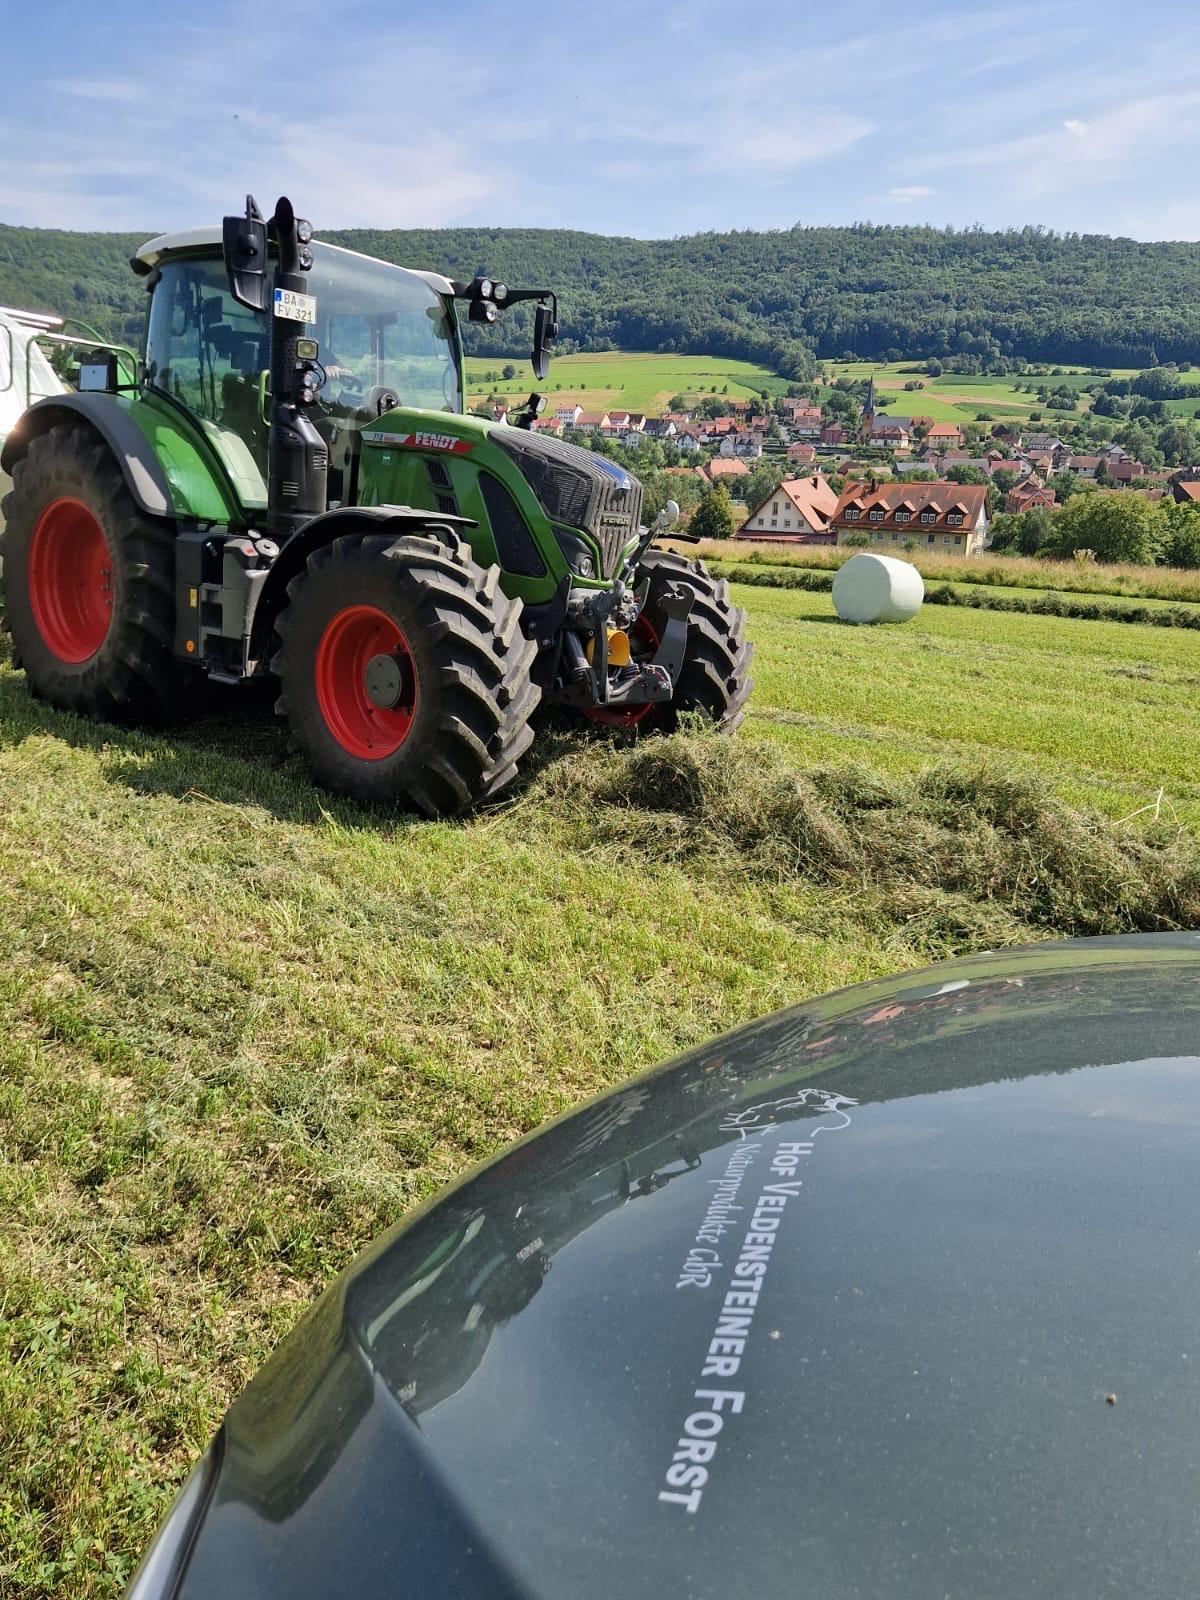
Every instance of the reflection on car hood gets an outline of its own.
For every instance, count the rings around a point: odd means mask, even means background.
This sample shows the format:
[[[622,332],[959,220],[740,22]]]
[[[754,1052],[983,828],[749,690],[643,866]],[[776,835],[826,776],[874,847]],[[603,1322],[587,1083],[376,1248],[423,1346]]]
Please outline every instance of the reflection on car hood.
[[[639,1079],[522,1142],[377,1243],[333,1286],[230,1411],[219,1478],[182,1595],[715,1596],[943,1596],[1184,1595],[1200,1569],[1200,1215],[1200,936],[1070,942],[980,957],[848,991],[763,1020]]]

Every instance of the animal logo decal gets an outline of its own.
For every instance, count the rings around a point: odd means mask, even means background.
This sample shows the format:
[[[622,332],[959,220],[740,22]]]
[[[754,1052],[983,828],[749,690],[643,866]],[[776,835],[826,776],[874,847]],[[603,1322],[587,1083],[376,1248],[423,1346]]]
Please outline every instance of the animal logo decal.
[[[834,1091],[804,1086],[785,1097],[723,1112],[719,1125],[721,1132],[736,1132],[742,1140],[752,1133],[760,1133],[782,1122],[793,1120],[796,1114],[830,1115],[838,1119],[809,1130],[813,1134],[823,1131],[832,1131],[849,1126],[851,1119],[844,1108],[858,1106],[858,1101]]]

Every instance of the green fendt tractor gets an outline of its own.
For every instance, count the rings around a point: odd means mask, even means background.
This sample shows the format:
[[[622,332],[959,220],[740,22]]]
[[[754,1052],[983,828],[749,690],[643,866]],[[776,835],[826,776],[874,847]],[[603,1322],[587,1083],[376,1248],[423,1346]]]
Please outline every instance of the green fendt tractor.
[[[454,813],[503,788],[533,737],[529,718],[542,700],[610,725],[665,729],[691,709],[732,730],[751,690],[744,615],[700,563],[650,545],[670,524],[669,512],[641,527],[642,485],[606,458],[532,430],[543,397],[534,394],[514,425],[465,416],[457,300],[481,323],[518,301],[535,301],[533,371],[544,379],[558,311],[550,290],[511,289],[482,275],[462,284],[320,243],[282,198],[268,224],[249,197],[243,217],[147,242],[131,262],[150,290],[144,353],[134,382],[116,350],[95,347],[80,362],[80,391],[32,405],[8,437],[0,462],[12,476],[3,546],[7,625],[32,692],[63,708],[112,720],[163,721],[182,715],[195,674],[230,683],[274,672],[282,689],[278,705],[316,780],[356,799]]]

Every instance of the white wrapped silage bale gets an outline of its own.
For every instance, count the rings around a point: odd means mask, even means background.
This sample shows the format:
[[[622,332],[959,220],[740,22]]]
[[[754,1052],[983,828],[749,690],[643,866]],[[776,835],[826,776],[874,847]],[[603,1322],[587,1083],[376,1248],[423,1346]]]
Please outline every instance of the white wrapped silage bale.
[[[911,563],[894,558],[870,553],[862,553],[854,556],[841,567],[834,580],[832,592],[833,603],[840,618],[849,622],[859,623],[907,621],[918,612],[924,597],[924,585],[920,574]]]

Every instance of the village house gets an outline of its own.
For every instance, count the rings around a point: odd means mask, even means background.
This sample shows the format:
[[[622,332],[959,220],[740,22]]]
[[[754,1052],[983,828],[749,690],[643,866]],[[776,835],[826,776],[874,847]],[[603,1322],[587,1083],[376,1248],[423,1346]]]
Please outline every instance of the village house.
[[[961,449],[964,442],[961,428],[956,423],[931,423],[924,437],[927,449],[941,452],[950,449]]]
[[[1065,469],[1083,480],[1094,480],[1100,467],[1101,457],[1097,455],[1071,455],[1065,459]]]
[[[814,408],[804,414],[796,417],[790,424],[791,431],[799,438],[815,438],[820,436],[823,426],[822,420],[819,408]]]
[[[1145,476],[1146,470],[1145,464],[1125,457],[1124,459],[1113,459],[1108,462],[1108,471],[1110,476],[1115,484],[1128,484]]]
[[[831,422],[820,429],[820,439],[823,444],[830,445],[843,445],[849,441],[849,432],[845,425],[839,422]]]
[[[577,426],[579,419],[583,413],[583,407],[577,403],[572,404],[560,404],[555,406],[554,417],[563,422],[565,426],[572,427]]]
[[[722,479],[732,479],[750,474],[750,469],[743,460],[716,456],[707,463],[698,469],[710,482],[716,482]]]
[[[1056,502],[1054,492],[1046,486],[1029,481],[1015,485],[1005,497],[1005,511],[1011,514],[1018,514],[1038,506],[1053,508]]]
[[[823,476],[814,474],[801,478],[785,480],[754,509],[735,537],[740,538],[830,545],[835,539],[829,528],[830,518],[839,501],[837,495]]]
[[[1023,436],[1021,448],[1024,455],[1032,461],[1044,459],[1048,462],[1051,471],[1056,472],[1060,470],[1071,453],[1070,449],[1058,436],[1042,433]]]
[[[895,554],[908,547],[934,548],[941,554],[972,556],[985,550],[990,533],[986,507],[987,487],[980,485],[960,485],[948,482],[883,484],[874,479],[847,484],[830,520],[838,545],[867,543]]]
[[[804,421],[816,420],[819,425],[821,415],[820,407],[809,401],[796,398],[785,398],[779,402],[779,413],[789,422],[794,425]]]
[[[1200,503],[1200,481],[1186,480],[1181,480],[1172,483],[1172,491],[1173,499],[1178,503]]]
[[[883,418],[876,421],[871,433],[871,443],[896,451],[908,450],[910,446],[910,434],[898,421]]]
[[[611,420],[607,412],[588,412],[580,410],[576,417],[574,427],[581,432],[588,433],[607,433],[611,431]]]
[[[755,460],[763,454],[763,435],[761,431],[748,429],[740,429],[724,434],[717,451],[723,457],[736,456]]]
[[[563,419],[556,415],[555,416],[539,418],[534,421],[533,428],[538,434],[555,436],[560,438],[564,435],[567,425]]]
[[[647,437],[659,439],[671,440],[675,438],[678,432],[678,426],[669,416],[654,418],[646,418],[645,431]]]
[[[810,463],[815,459],[816,453],[815,447],[808,441],[798,441],[789,445],[786,453],[789,463],[804,465]]]

